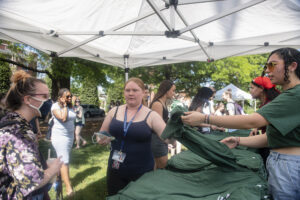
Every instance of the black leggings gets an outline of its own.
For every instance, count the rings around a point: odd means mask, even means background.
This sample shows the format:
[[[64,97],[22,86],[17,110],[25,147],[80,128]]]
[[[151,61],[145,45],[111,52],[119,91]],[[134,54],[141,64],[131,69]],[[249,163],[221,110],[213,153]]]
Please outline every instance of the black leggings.
[[[132,181],[136,181],[137,179],[143,175],[143,174],[134,175],[130,175],[125,177],[120,176],[118,172],[118,170],[113,169],[110,167],[108,167],[107,172],[107,184],[108,196],[111,196],[116,194],[122,189],[126,186]]]

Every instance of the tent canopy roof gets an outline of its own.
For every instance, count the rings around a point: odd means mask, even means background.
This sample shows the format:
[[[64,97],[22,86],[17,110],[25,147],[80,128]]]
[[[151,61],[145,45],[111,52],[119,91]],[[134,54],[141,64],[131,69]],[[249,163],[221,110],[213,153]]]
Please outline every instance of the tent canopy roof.
[[[232,91],[232,99],[236,101],[245,100],[251,100],[252,98],[251,94],[248,93],[240,89],[233,84],[230,83],[230,84],[225,87],[222,89],[217,91],[215,95],[215,100],[220,101],[222,100],[222,97],[223,93],[229,89],[233,90]]]
[[[0,38],[11,41],[24,43],[52,55],[70,57],[77,57],[121,67],[135,68],[141,66],[149,66],[192,61],[204,61],[238,55],[255,54],[269,52],[280,47],[286,46],[300,48],[300,0],[228,0],[224,1],[216,0],[178,0],[178,4],[174,4],[175,0],[132,0],[128,1],[120,0],[84,0],[50,0],[46,1],[34,0],[0,0]]]

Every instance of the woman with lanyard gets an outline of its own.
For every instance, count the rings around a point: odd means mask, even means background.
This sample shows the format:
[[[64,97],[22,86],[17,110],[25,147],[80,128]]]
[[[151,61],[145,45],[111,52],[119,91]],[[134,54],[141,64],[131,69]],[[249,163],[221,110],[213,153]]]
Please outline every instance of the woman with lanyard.
[[[269,176],[268,181],[269,190],[274,200],[291,199],[300,199],[299,194],[300,172],[299,168],[300,158],[300,71],[300,52],[292,48],[283,48],[272,51],[266,64],[265,71],[273,84],[282,86],[283,92],[272,101],[254,113],[249,115],[223,116],[212,116],[206,115],[196,112],[187,112],[185,116],[182,116],[182,121],[186,124],[196,126],[204,122],[228,128],[245,129],[267,126],[266,134],[257,135],[249,137],[228,137],[221,141],[230,148],[234,148],[239,145],[255,148],[269,147],[271,151],[267,161],[267,168]]]
[[[98,143],[105,146],[111,142],[111,151],[108,162],[107,175],[108,196],[113,195],[126,186],[130,181],[134,181],[136,180],[145,173],[153,170],[154,165],[154,161],[151,149],[151,143],[152,131],[153,131],[160,136],[165,127],[165,123],[161,117],[156,112],[152,112],[150,109],[143,105],[143,99],[145,90],[143,81],[138,78],[130,78],[125,84],[124,93],[126,104],[111,109],[107,115],[99,132],[108,132],[116,139],[112,141],[110,137],[102,138],[103,139],[98,138]]]

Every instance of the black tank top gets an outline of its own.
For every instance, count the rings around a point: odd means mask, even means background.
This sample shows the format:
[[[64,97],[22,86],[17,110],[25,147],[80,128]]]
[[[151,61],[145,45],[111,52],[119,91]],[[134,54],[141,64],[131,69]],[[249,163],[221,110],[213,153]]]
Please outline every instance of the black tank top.
[[[169,118],[169,113],[167,109],[166,107],[165,109],[165,107],[161,101],[157,100],[154,102],[158,102],[162,104],[163,108],[163,119],[166,124]]]
[[[126,157],[123,163],[121,163],[117,173],[124,177],[137,174],[142,174],[149,171],[153,170],[154,165],[154,161],[151,149],[151,136],[152,132],[151,129],[146,122],[151,110],[147,115],[143,121],[137,122],[133,122],[129,128],[126,137],[124,137],[124,132],[123,128],[124,122],[116,119],[116,115],[119,107],[117,107],[113,118],[109,126],[109,133],[117,139],[111,142],[111,150],[109,160],[108,167],[112,168],[112,157],[114,150],[120,151],[122,139],[124,142],[124,147],[122,152],[126,153]]]

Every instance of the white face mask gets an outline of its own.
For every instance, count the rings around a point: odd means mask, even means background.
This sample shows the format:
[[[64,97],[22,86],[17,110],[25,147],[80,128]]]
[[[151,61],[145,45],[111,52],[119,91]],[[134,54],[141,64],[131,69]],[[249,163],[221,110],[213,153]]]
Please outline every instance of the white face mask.
[[[51,107],[52,103],[50,99],[44,100],[39,99],[32,96],[30,96],[34,99],[38,101],[42,102],[39,107],[37,107],[33,105],[29,104],[29,106],[33,108],[38,111],[38,112],[40,116],[40,117],[44,118],[48,113]]]

